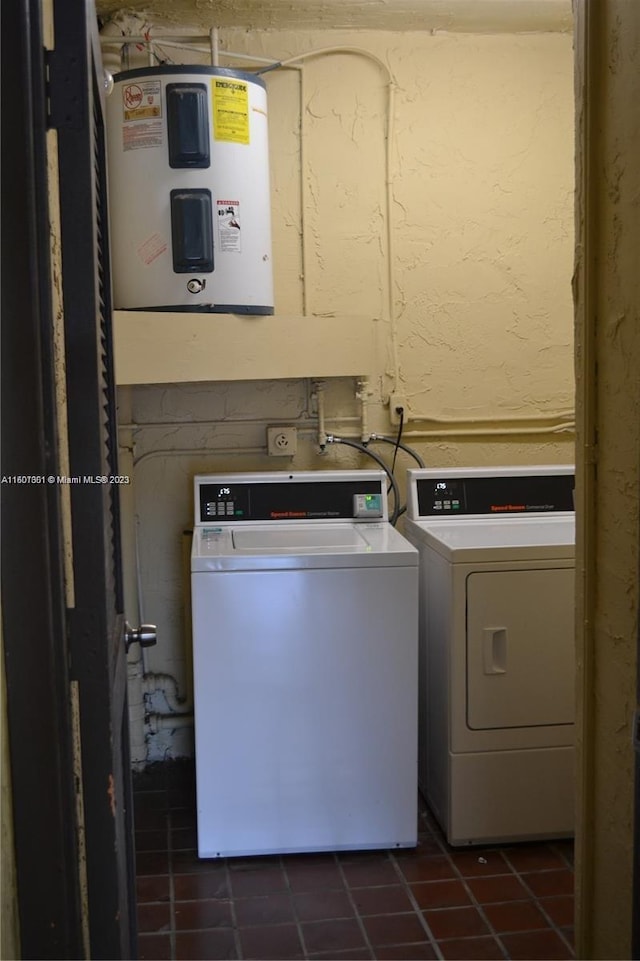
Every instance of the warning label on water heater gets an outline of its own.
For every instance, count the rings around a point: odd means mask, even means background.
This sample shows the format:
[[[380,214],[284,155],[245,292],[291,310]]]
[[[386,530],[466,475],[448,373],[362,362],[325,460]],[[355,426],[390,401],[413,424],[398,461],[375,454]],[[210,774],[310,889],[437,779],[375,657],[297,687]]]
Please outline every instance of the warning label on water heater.
[[[123,127],[123,150],[129,150],[160,146],[162,142],[162,108],[161,85],[159,80],[127,84],[122,89]]]
[[[221,252],[241,252],[240,206],[238,201],[217,200],[217,217],[219,248]]]
[[[242,144],[249,144],[248,83],[230,78],[213,78],[212,84],[213,119],[214,135],[216,140]]]

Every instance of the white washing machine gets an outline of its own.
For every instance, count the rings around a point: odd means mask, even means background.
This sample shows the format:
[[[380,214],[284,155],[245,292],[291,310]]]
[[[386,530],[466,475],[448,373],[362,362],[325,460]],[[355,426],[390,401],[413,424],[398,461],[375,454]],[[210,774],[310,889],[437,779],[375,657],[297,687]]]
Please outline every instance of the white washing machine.
[[[452,845],[514,841],[571,836],[574,824],[574,547],[573,466],[530,468],[409,470],[406,536],[420,551],[419,783],[422,792]]]
[[[385,473],[378,470],[217,475],[195,477],[195,525],[191,566],[192,593],[198,852],[202,858],[296,852],[407,847],[417,844],[417,691],[418,551],[388,523]]]

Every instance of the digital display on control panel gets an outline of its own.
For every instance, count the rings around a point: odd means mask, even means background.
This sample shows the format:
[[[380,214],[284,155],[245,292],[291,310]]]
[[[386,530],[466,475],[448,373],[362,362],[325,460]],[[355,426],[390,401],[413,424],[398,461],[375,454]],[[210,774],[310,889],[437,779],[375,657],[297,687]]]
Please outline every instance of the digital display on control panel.
[[[457,514],[461,512],[464,502],[464,487],[458,480],[436,480],[433,485],[432,499],[433,511],[438,512]]]
[[[201,520],[228,520],[236,518],[242,519],[247,513],[249,508],[248,490],[246,485],[206,485],[206,498],[202,498],[203,488],[201,488]]]
[[[417,478],[418,507],[420,516],[452,516],[468,514],[485,514],[489,515],[561,512],[574,511],[574,475],[570,474],[541,475],[450,478],[444,477],[436,479]]]
[[[381,505],[381,486],[378,481],[354,481],[267,483],[248,482],[229,485],[204,484],[199,487],[199,511],[200,521],[267,521],[278,520],[343,519],[363,515],[354,513],[354,498],[358,495],[374,495],[375,505]],[[374,511],[370,508],[369,515],[374,515]]]

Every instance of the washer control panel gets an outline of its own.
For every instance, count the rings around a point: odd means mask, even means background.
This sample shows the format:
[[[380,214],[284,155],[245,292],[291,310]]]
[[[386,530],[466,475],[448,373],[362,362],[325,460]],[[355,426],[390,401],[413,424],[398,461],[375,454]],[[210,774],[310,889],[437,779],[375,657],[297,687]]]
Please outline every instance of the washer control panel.
[[[319,471],[315,476],[301,479],[295,475],[289,475],[283,480],[260,479],[216,478],[210,476],[196,479],[196,523],[287,521],[357,520],[363,522],[387,519],[387,512],[384,474],[374,478],[369,471],[368,476],[337,479],[327,473],[326,480]]]

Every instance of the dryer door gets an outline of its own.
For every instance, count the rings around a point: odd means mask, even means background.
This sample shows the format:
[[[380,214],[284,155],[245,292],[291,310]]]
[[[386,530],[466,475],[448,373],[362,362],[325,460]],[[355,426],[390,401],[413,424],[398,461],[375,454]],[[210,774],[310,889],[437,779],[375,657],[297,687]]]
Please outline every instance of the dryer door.
[[[574,720],[574,572],[572,568],[474,572],[467,577],[467,724],[473,730],[572,724]]]

